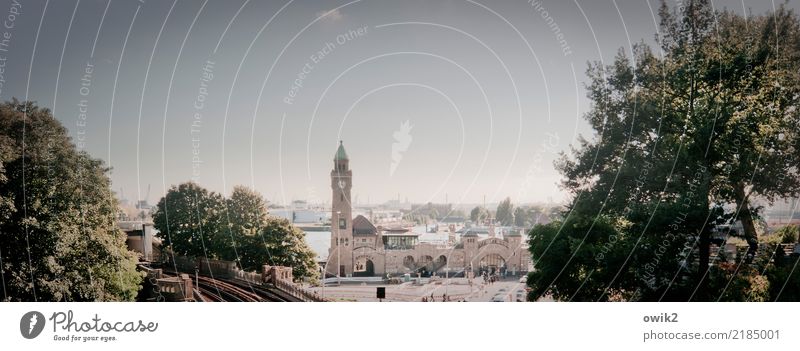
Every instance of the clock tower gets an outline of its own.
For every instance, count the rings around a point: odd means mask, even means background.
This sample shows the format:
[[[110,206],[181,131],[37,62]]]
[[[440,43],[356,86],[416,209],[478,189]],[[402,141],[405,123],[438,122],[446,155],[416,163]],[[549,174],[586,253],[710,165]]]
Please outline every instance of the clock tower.
[[[334,158],[334,166],[331,172],[332,202],[331,229],[331,246],[329,252],[326,273],[343,277],[351,276],[353,271],[352,252],[354,242],[353,241],[351,191],[352,183],[352,172],[349,168],[349,160],[341,140]]]

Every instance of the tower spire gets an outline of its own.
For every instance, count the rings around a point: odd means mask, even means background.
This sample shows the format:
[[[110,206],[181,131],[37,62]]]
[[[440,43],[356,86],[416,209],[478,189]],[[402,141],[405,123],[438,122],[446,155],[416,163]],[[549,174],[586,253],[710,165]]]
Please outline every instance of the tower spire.
[[[349,160],[341,139],[334,158],[334,167],[330,172],[332,193],[331,216],[331,245],[326,270],[328,274],[340,276],[349,276],[353,273],[352,258],[353,241],[351,192],[352,186],[352,172],[349,168]]]
[[[338,141],[340,142],[339,146],[335,155],[334,161],[345,160],[349,160],[349,158],[344,148],[342,140]]]

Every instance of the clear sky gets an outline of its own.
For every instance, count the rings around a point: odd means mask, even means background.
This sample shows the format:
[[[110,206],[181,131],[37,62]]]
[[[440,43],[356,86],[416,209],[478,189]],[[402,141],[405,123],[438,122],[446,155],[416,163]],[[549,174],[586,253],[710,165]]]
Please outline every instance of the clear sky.
[[[584,88],[587,61],[608,61],[637,41],[652,42],[657,30],[658,1],[530,1],[384,0],[342,1],[148,0],[92,0],[2,1],[0,7],[6,51],[0,51],[4,63],[0,99],[27,98],[51,109],[85,150],[112,165],[113,188],[132,200],[145,197],[150,184],[149,202],[155,202],[170,185],[193,179],[212,190],[227,193],[237,184],[251,186],[278,204],[295,200],[330,201],[330,170],[339,139],[343,141],[351,160],[356,203],[376,203],[400,197],[409,201],[466,203],[493,202],[508,196],[515,202],[563,201],[553,160],[589,130],[581,117],[589,107]],[[763,13],[777,6],[770,1],[713,1],[716,7]]]

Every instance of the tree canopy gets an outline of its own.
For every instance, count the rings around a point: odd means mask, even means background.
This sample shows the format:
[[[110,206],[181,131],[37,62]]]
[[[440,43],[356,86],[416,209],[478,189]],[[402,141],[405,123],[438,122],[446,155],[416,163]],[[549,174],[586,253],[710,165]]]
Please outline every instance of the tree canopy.
[[[142,277],[136,270],[136,256],[126,249],[124,233],[116,227],[117,202],[110,188],[108,170],[102,162],[77,149],[68,136],[67,131],[48,109],[41,108],[32,102],[21,102],[16,100],[0,104],[0,268],[5,288],[4,300],[21,301],[130,301],[136,298]]]
[[[261,270],[264,264],[287,266],[292,267],[295,279],[307,278],[315,282],[319,275],[314,253],[305,241],[305,233],[295,227],[287,220],[272,217],[268,215],[266,203],[260,194],[243,186],[236,186],[229,198],[208,190],[191,181],[171,187],[165,196],[160,199],[153,213],[154,225],[168,250],[177,255],[235,261],[242,270]]]
[[[497,207],[496,214],[496,219],[501,225],[505,226],[509,226],[514,225],[514,206],[511,202],[511,199],[507,197],[507,198],[500,202]]]
[[[481,222],[490,217],[490,214],[488,210],[484,207],[480,206],[477,206],[471,210],[470,215],[470,220],[477,223],[477,222]]]
[[[770,203],[780,198],[796,197],[800,189],[800,143],[798,102],[800,98],[800,29],[797,14],[780,6],[771,14],[740,16],[728,11],[715,11],[707,0],[693,0],[677,11],[662,3],[658,53],[642,42],[633,47],[631,58],[622,50],[611,65],[591,64],[588,70],[588,96],[593,106],[585,116],[595,134],[592,139],[581,139],[571,155],[564,155],[556,164],[566,180],[562,183],[573,199],[563,214],[565,220],[533,228],[530,251],[539,270],[528,281],[536,295],[550,294],[563,299],[592,300],[626,299],[673,300],[763,299],[773,281],[767,281],[763,273],[767,266],[755,261],[759,249],[759,239],[756,225],[761,207],[754,205],[754,198]],[[710,266],[712,245],[720,247],[733,235],[742,235],[749,247],[735,259],[719,255]],[[728,231],[711,237],[718,224],[742,223],[743,233]]]

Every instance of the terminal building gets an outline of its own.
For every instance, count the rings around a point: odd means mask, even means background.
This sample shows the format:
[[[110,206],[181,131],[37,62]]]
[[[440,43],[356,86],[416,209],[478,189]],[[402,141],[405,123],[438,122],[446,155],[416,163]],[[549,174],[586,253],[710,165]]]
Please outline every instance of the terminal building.
[[[494,237],[493,228],[485,230],[489,238],[482,238],[477,229],[467,229],[462,231],[458,241],[453,240],[445,245],[420,242],[418,236],[405,228],[375,226],[369,219],[360,215],[353,218],[352,213],[351,191],[353,183],[353,174],[349,164],[349,158],[341,141],[334,157],[334,164],[330,174],[332,191],[331,242],[325,270],[328,276],[350,277],[395,275],[409,273],[452,275],[470,272],[477,274],[484,272],[511,275],[519,275],[527,271],[530,264],[530,258],[524,238],[519,232],[507,234],[502,238]]]

